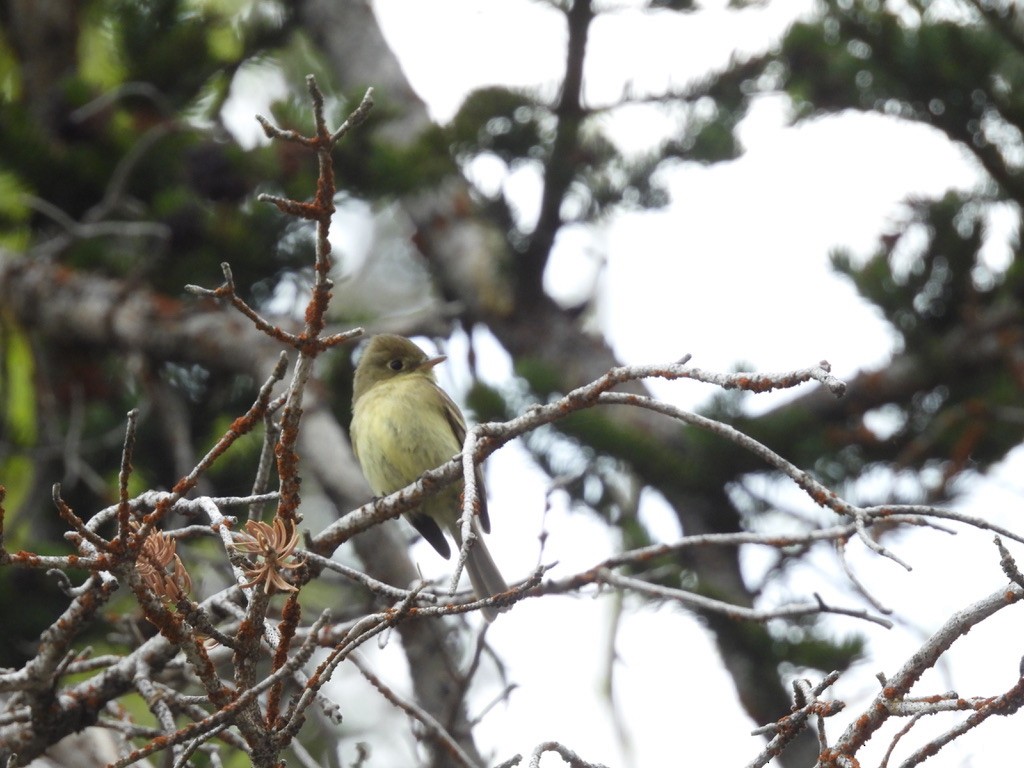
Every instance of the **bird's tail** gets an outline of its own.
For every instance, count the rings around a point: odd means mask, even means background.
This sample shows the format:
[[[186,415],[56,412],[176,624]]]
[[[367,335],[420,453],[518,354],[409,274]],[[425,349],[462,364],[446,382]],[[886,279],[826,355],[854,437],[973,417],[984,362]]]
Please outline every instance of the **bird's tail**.
[[[483,599],[505,592],[509,588],[487,548],[476,520],[472,522],[475,539],[467,555],[466,567],[474,592],[478,598]],[[497,614],[507,610],[509,606],[486,606],[481,611],[488,622],[493,621]],[[460,549],[462,545],[461,533],[457,521],[452,530],[453,536]]]

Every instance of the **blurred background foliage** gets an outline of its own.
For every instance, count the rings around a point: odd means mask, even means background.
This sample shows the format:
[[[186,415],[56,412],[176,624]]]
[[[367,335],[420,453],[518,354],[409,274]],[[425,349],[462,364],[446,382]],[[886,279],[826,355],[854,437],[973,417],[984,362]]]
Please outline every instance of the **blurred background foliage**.
[[[530,163],[542,171],[546,195],[539,223],[525,222],[504,194],[473,191],[457,214],[473,217],[498,234],[485,260],[502,290],[469,295],[415,233],[396,225],[390,246],[417,277],[412,290],[429,306],[450,308],[404,330],[442,336],[456,326],[489,328],[510,354],[519,380],[505,392],[478,386],[469,401],[481,417],[497,418],[576,385],[556,354],[524,352],[523,336],[545,345],[524,317],[557,318],[566,348],[588,349],[583,306],[554,307],[539,285],[554,236],[565,224],[595,224],[622,210],[661,207],[669,200],[657,172],[676,163],[719,163],[743,152],[735,130],[756,97],[785,92],[797,123],[857,109],[933,126],[975,158],[987,177],[977,189],[908,200],[903,225],[884,236],[868,260],[838,251],[832,261],[891,325],[898,344],[891,365],[857,378],[840,404],[810,396],[757,417],[746,415],[742,398],[720,397],[706,407],[848,494],[862,475],[880,467],[918,479],[897,501],[949,501],[963,473],[983,473],[1020,443],[1024,378],[1021,306],[1024,280],[1016,234],[1008,266],[987,259],[990,212],[1001,205],[1021,217],[1024,115],[1024,23],[1016,3],[984,0],[929,4],[844,0],[822,3],[765,52],[740,58],[692,88],[648,99],[681,116],[678,132],[640,156],[625,156],[601,129],[606,112],[530,90],[493,85],[470,94],[452,121],[397,138],[388,129],[416,106],[403,93],[380,91],[371,121],[338,147],[336,164],[341,199],[379,214],[439,193],[473,159],[486,155],[511,168]],[[72,272],[117,280],[126,293],[145,287],[162,297],[161,311],[188,313],[184,284],[217,285],[226,260],[245,299],[265,311],[280,310],[306,279],[311,250],[308,234],[253,197],[261,191],[306,199],[316,183],[313,159],[289,145],[245,142],[226,128],[222,110],[247,72],[279,91],[271,115],[281,126],[309,129],[303,75],[314,71],[337,119],[375,82],[347,83],[332,66],[310,25],[309,4],[254,0],[80,0],[73,2],[1,0],[0,13],[0,241],[6,270],[21,260],[46,260]],[[0,305],[0,480],[7,488],[6,547],[63,552],[62,531],[49,500],[53,482],[81,515],[114,502],[126,410],[142,406],[134,490],[169,487],[251,400],[255,383],[249,373],[78,343]],[[752,458],[705,434],[651,435],[601,414],[588,412],[528,441],[539,466],[568,482],[579,505],[621,528],[629,547],[652,542],[621,491],[623,476],[663,492],[688,532],[764,527],[771,506],[742,491],[745,478],[764,470]],[[858,638],[831,638],[808,619],[782,634],[709,616],[707,620],[754,718],[786,703],[780,668],[844,668],[864,650]],[[22,665],[65,598],[37,571],[0,570],[0,666]],[[248,491],[258,446],[254,441],[214,469],[203,491],[223,495]],[[707,574],[708,564],[680,558],[659,571],[665,583],[729,592]],[[321,373],[339,396],[334,404],[339,421],[348,420],[349,350],[334,355]],[[600,8],[563,0],[570,37]],[[697,3],[637,3],[653,13],[701,13]],[[890,427],[881,435],[867,423],[881,413]],[[770,697],[763,708],[751,703],[758,688]]]

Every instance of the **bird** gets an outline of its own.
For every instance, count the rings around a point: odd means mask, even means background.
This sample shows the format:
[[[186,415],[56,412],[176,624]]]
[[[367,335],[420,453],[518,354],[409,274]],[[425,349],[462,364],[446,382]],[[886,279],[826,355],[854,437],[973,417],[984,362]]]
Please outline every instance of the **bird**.
[[[411,484],[426,471],[438,467],[461,452],[466,432],[465,420],[459,408],[437,382],[433,367],[447,359],[444,355],[431,357],[409,339],[395,334],[379,334],[370,339],[357,365],[354,376],[350,436],[353,450],[371,490],[378,496],[388,495]],[[461,479],[405,513],[406,517],[427,542],[445,559],[450,558],[451,550],[443,532],[449,533],[460,551],[463,542],[459,523],[463,485]],[[471,522],[475,540],[467,555],[466,568],[475,594],[481,600],[509,590],[480,533],[491,530],[481,470],[478,465],[476,473],[479,506]],[[488,623],[507,607],[485,606],[482,612]]]

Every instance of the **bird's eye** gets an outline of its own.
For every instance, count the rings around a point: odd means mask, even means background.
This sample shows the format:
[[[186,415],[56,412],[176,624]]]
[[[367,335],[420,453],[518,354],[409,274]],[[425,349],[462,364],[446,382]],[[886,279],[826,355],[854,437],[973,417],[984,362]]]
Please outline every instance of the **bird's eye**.
[[[399,359],[393,359],[389,364],[390,369],[397,372],[402,370],[404,366],[403,362]]]

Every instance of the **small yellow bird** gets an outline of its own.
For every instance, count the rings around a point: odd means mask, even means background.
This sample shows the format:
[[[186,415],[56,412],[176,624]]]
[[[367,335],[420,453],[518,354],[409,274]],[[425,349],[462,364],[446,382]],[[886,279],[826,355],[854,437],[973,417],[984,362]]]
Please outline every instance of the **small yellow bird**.
[[[398,335],[382,334],[371,338],[355,370],[353,394],[353,416],[350,428],[352,447],[373,493],[383,496],[401,489],[418,479],[423,472],[440,466],[461,451],[466,433],[465,421],[458,407],[437,383],[433,368],[445,360],[445,356],[430,357],[409,339]],[[460,549],[463,544],[459,524],[463,483],[459,481],[424,501],[420,506],[406,512],[406,517],[425,539],[447,560],[452,551],[442,531],[446,529]],[[474,591],[480,599],[509,590],[484,543],[479,530],[489,532],[490,527],[482,475],[478,466],[476,475],[479,503],[478,515],[472,521],[476,541],[469,550],[466,566]],[[482,613],[491,622],[499,609],[488,607]]]

